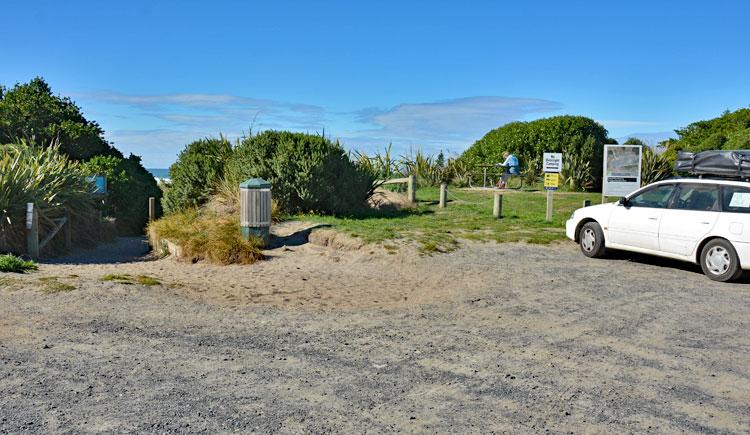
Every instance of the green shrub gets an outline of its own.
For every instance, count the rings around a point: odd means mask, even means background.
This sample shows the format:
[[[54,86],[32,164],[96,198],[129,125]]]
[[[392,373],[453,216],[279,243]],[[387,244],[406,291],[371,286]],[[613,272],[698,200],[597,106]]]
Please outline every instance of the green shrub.
[[[73,160],[84,160],[100,154],[109,154],[121,156],[103,137],[104,132],[96,122],[87,120],[83,115],[80,108],[69,98],[54,95],[49,85],[39,76],[27,83],[17,84],[12,88],[6,90],[0,86],[0,143],[15,142],[22,139],[37,143],[45,147],[50,144],[57,143],[61,152]]]
[[[641,181],[642,185],[646,185],[658,181],[668,178],[673,172],[672,165],[665,154],[658,154],[649,147],[644,145],[641,166]]]
[[[661,144],[667,148],[663,155],[672,168],[678,151],[698,152],[708,150],[729,150],[750,148],[750,109],[745,108],[732,112],[726,111],[721,116],[708,120],[694,122],[683,128],[675,130],[679,138],[666,141]]]
[[[594,178],[591,169],[590,162],[586,156],[578,156],[575,155],[564,158],[561,176],[562,184],[572,191],[577,191],[588,190],[592,188]]]
[[[489,132],[461,155],[460,160],[473,169],[479,164],[491,164],[504,161],[502,155],[505,150],[515,153],[520,160],[523,169],[531,162],[541,162],[543,152],[563,152],[564,159],[584,157],[588,162],[593,179],[592,189],[600,186],[602,169],[603,145],[609,142],[607,130],[592,119],[579,116],[558,116],[527,122],[512,122]]]
[[[85,171],[79,163],[70,160],[59,152],[55,144],[42,149],[22,143],[12,145],[6,145],[0,149],[0,251],[25,252],[25,222],[26,204],[30,202],[35,204],[40,216],[39,222],[41,234],[45,232],[53,225],[52,219],[64,217],[67,213],[73,223],[73,227],[88,226],[88,219],[93,215],[94,203],[91,184],[85,181]],[[85,239],[93,229],[89,227],[85,229],[73,232],[74,242]]]
[[[117,229],[120,233],[133,234],[142,234],[147,218],[147,198],[151,196],[161,198],[161,192],[152,176],[144,169],[138,156],[125,157],[105,140],[103,130],[95,121],[87,120],[80,109],[70,98],[54,95],[49,85],[41,78],[37,77],[26,83],[7,89],[0,86],[0,143],[18,142],[23,140],[36,144],[39,148],[56,147],[56,151],[75,161],[88,162],[86,172],[93,175],[108,175],[109,191],[105,211],[116,218]],[[108,171],[116,171],[118,178]]]
[[[165,213],[174,213],[190,207],[197,207],[203,205],[216,190],[224,174],[226,162],[232,153],[232,147],[228,140],[222,136],[218,139],[210,138],[201,139],[191,143],[180,153],[177,160],[170,168],[170,182],[167,186],[162,202]]]
[[[263,178],[273,185],[273,196],[281,210],[288,213],[313,212],[328,214],[349,214],[362,210],[366,205],[367,199],[372,195],[375,176],[355,164],[339,144],[331,142],[323,136],[279,131],[267,131],[243,139],[228,162],[225,184],[233,188],[247,178]]]
[[[149,234],[153,246],[161,246],[162,240],[166,239],[182,247],[182,256],[186,259],[193,262],[204,260],[220,264],[251,264],[263,258],[261,250],[264,242],[258,238],[245,239],[241,235],[238,215],[222,216],[208,212],[199,212],[195,210],[188,210],[165,216],[149,225]]]
[[[114,156],[95,156],[84,164],[86,172],[90,175],[103,175],[107,177],[108,193],[105,202],[104,211],[107,215],[115,218],[115,224],[120,234],[143,234],[148,218],[148,197],[154,197],[158,200],[162,197],[162,192],[153,176],[142,167],[139,157],[131,154],[129,158],[125,159]]]
[[[26,261],[20,258],[10,254],[0,255],[0,272],[11,273],[9,272],[18,273],[23,273],[27,271],[36,270],[37,266],[34,262],[30,261]]]

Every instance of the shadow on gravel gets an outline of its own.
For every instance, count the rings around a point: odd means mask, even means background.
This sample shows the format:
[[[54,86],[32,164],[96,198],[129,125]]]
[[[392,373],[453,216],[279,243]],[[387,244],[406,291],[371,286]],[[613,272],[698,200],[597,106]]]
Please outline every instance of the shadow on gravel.
[[[151,256],[151,248],[146,237],[140,237],[120,237],[115,242],[100,245],[95,248],[83,250],[76,250],[70,254],[64,256],[52,258],[44,258],[39,261],[40,264],[108,264],[131,263],[155,260],[155,257]]]
[[[700,266],[696,264],[660,257],[624,251],[618,251],[612,250],[607,252],[605,259],[619,261],[628,261],[641,264],[682,270],[686,272],[704,275]],[[726,284],[750,284],[750,271],[745,271],[740,279],[735,282]]]

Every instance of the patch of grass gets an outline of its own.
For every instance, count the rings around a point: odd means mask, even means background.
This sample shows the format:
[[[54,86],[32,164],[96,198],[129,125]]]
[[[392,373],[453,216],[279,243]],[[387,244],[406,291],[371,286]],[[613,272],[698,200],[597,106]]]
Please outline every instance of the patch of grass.
[[[161,285],[161,282],[157,279],[156,278],[145,275],[139,275],[136,279],[137,282],[142,285],[151,286]]]
[[[32,261],[26,261],[20,258],[10,254],[0,255],[0,272],[7,273],[24,273],[28,271],[37,270],[37,265]]]
[[[183,257],[194,262],[202,260],[220,264],[250,264],[263,259],[262,248],[264,243],[261,239],[253,237],[248,240],[240,236],[239,215],[220,215],[207,211],[186,211],[166,216],[149,224],[149,235],[154,246],[161,246],[161,239],[167,239],[181,247]]]
[[[99,279],[102,281],[109,282],[113,282],[121,284],[133,284],[133,279],[130,275],[126,274],[106,274]]]
[[[39,282],[42,284],[41,291],[49,294],[72,291],[77,288],[73,285],[61,282],[59,282],[57,277],[53,276],[51,277],[47,277],[39,278]]]
[[[7,277],[0,277],[0,290],[16,290],[19,286],[19,280],[13,278]]]
[[[449,252],[455,250],[462,239],[481,241],[493,241],[501,243],[518,242],[545,244],[565,239],[564,226],[572,211],[582,206],[583,200],[588,199],[595,204],[600,197],[598,193],[555,192],[553,220],[549,223],[545,221],[546,201],[546,192],[507,191],[503,196],[503,218],[495,219],[492,215],[494,191],[473,191],[449,188],[449,201],[445,209],[438,208],[439,188],[420,188],[417,192],[418,205],[414,209],[397,211],[373,211],[366,215],[345,217],[307,215],[291,216],[290,219],[307,220],[328,224],[338,230],[356,236],[367,243],[389,243],[397,239],[417,243],[423,253]]]
[[[133,277],[128,274],[106,274],[99,279],[102,281],[109,282],[113,282],[126,285],[139,284],[149,286],[161,285],[161,282],[157,279],[153,277],[146,275],[140,275]]]

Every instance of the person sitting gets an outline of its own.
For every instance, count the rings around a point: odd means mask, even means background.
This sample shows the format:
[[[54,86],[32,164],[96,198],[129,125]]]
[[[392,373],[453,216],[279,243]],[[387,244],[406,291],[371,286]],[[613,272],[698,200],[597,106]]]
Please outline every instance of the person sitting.
[[[517,157],[507,151],[503,152],[503,157],[505,160],[502,164],[498,163],[497,166],[501,166],[505,168],[500,180],[498,181],[497,186],[498,188],[502,189],[506,188],[508,179],[512,176],[516,175],[516,176],[520,175],[519,166],[519,161]]]

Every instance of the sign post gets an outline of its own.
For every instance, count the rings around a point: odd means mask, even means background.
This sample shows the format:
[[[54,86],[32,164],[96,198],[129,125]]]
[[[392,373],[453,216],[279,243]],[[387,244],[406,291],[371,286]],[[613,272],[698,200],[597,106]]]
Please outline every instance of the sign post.
[[[547,192],[546,213],[546,221],[551,223],[553,212],[553,192],[559,188],[559,174],[562,169],[562,153],[543,153],[543,160],[544,182],[544,187]]]
[[[606,202],[609,196],[625,196],[641,187],[641,175],[642,147],[639,145],[605,145],[604,150],[603,175],[602,188],[602,203]]]
[[[38,211],[34,203],[27,203],[26,223],[27,235],[27,252],[29,256],[35,259],[39,258],[40,249],[39,238],[39,228],[38,219],[39,221]]]

